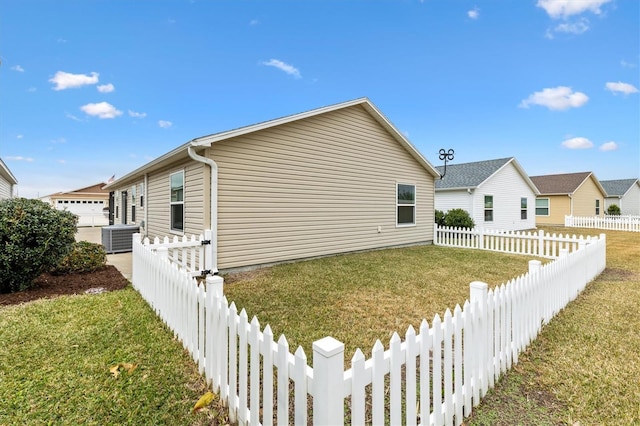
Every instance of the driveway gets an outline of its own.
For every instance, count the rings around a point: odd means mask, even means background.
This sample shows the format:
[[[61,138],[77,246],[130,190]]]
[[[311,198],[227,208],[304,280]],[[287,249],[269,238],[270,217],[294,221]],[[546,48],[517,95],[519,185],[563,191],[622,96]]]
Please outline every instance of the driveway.
[[[132,278],[132,252],[128,252],[124,253],[107,254],[107,264],[113,265],[121,272],[123,276],[129,280]],[[87,241],[100,244],[102,243],[102,227],[77,227],[76,241]]]

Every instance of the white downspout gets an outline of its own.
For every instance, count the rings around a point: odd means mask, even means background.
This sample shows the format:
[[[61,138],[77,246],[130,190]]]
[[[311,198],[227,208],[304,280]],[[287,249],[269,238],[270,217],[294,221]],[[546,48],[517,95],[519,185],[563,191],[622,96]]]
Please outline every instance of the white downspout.
[[[204,163],[210,166],[211,172],[210,205],[210,225],[212,233],[211,237],[212,257],[211,273],[215,275],[218,273],[217,260],[217,252],[218,232],[217,228],[218,220],[218,165],[211,159],[197,154],[193,145],[188,146],[188,153],[190,157],[196,161]]]

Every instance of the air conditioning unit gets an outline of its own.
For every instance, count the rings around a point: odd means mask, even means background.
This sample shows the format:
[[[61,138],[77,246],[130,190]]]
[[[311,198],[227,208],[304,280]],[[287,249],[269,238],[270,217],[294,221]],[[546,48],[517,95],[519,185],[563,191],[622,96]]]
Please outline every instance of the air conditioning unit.
[[[139,225],[111,225],[102,227],[102,245],[104,246],[106,253],[111,254],[115,253],[128,252],[132,251],[132,235],[139,232]]]

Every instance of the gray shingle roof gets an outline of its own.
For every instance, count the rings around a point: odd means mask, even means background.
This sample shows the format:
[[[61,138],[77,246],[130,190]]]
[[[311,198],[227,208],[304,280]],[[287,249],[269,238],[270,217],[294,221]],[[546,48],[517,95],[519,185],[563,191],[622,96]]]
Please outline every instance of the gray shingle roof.
[[[632,185],[639,180],[635,178],[630,179],[608,180],[599,181],[609,196],[622,196],[630,189]]]
[[[443,179],[436,180],[436,190],[442,189],[465,188],[476,188],[507,163],[513,159],[513,157],[460,164],[447,164],[446,169],[446,173]],[[441,175],[445,170],[444,166],[437,166],[436,168]]]

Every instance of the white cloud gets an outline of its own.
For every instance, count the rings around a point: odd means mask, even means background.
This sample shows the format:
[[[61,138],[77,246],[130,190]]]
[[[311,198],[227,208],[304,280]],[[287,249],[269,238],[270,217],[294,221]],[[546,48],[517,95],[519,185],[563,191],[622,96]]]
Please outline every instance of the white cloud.
[[[90,85],[98,83],[98,78],[99,74],[95,72],[92,72],[91,75],[81,74],[75,74],[67,73],[62,71],[58,71],[53,78],[49,79],[49,81],[57,85],[52,89],[57,91],[72,88],[77,88],[81,87],[85,85]]]
[[[252,19],[249,23],[250,26],[254,26],[259,24],[260,23],[259,20],[255,19]]]
[[[98,91],[102,93],[109,93],[114,91],[115,89],[114,85],[110,83],[108,84],[102,85],[98,85],[97,88]]]
[[[600,151],[605,151],[603,152],[610,151],[614,151],[618,149],[618,147],[617,143],[613,141],[609,141],[601,145],[599,148]]]
[[[468,11],[467,13],[468,17],[475,20],[479,18],[479,10],[477,7],[473,9]]]
[[[68,118],[78,122],[82,121],[81,119],[74,115],[67,112],[66,114],[65,112],[65,116]]]
[[[146,113],[142,113],[133,111],[132,110],[128,110],[128,113],[130,117],[139,118],[144,118],[148,115]]]
[[[606,82],[605,88],[615,94],[618,92],[627,95],[638,92],[638,89],[634,86],[630,84],[621,82]]]
[[[577,137],[569,139],[562,142],[562,146],[569,149],[589,149],[593,147],[593,143],[589,139],[582,137]]]
[[[623,68],[634,68],[638,65],[631,63],[630,63],[624,60],[622,60],[621,59],[620,64]]]
[[[555,19],[562,18],[566,18],[573,15],[578,15],[589,10],[596,15],[601,13],[600,7],[612,0],[538,0],[537,7],[544,9],[551,18]]]
[[[23,139],[24,137],[24,135],[23,134],[19,134],[15,137],[18,139]]]
[[[160,121],[159,119],[158,124],[161,128],[170,128],[173,124],[171,121],[161,120]]]
[[[555,32],[567,33],[576,34],[581,34],[589,30],[589,23],[588,19],[584,18],[578,21],[574,22],[567,22],[557,25],[554,29]]]
[[[67,140],[65,138],[62,137],[52,140],[51,141],[52,144],[63,144],[67,142]]]
[[[28,157],[16,156],[9,156],[5,157],[6,160],[15,161],[19,161],[32,162],[34,161],[33,158]]]
[[[88,115],[92,116],[96,116],[101,119],[114,118],[118,116],[122,115],[122,111],[117,110],[114,106],[106,102],[102,102],[98,103],[89,103],[79,108]]]
[[[27,89],[27,92],[32,93],[36,92],[38,90],[34,87],[31,87]]]
[[[16,65],[12,67],[9,69],[19,72],[23,72],[25,71],[24,68],[23,69],[20,65]]]
[[[276,59],[269,59],[271,60],[262,62],[263,65],[270,66],[277,68],[290,75],[297,79],[301,78],[301,75],[298,69],[291,65]]]
[[[538,105],[546,107],[552,110],[565,110],[569,108],[575,108],[583,106],[589,99],[587,95],[581,92],[573,92],[572,88],[564,86],[560,86],[555,88],[546,88],[539,92],[534,93],[520,103],[518,107],[527,108],[531,105]]]

